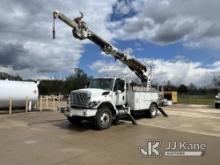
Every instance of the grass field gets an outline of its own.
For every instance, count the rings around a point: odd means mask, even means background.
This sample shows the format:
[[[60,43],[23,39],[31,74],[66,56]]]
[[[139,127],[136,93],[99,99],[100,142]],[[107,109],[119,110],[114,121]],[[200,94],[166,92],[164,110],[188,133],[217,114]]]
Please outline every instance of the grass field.
[[[214,104],[214,100],[215,96],[205,95],[178,95],[178,103],[183,104],[191,104],[206,105],[212,105]]]

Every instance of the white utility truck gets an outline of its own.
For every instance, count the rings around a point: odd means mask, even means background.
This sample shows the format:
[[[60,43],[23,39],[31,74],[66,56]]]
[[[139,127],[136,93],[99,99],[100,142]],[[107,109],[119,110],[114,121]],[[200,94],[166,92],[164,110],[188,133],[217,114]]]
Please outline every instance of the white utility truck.
[[[218,95],[215,96],[215,108],[220,108],[220,93],[219,91]]]
[[[83,15],[72,20],[67,17],[59,11],[55,10],[53,13],[53,37],[55,40],[55,19],[59,18],[61,20],[72,28],[72,32],[74,37],[81,40],[85,39],[89,39],[100,47],[102,51],[114,57],[115,59],[120,61],[129,67],[129,69],[135,73],[139,77],[141,81],[141,85],[135,85],[132,83],[126,82],[124,79],[115,77],[116,78],[97,78],[92,80],[87,88],[75,90],[70,93],[70,99],[68,107],[64,108],[64,113],[67,117],[68,120],[72,123],[78,123],[85,119],[92,119],[94,123],[98,129],[105,129],[110,127],[112,123],[126,117],[130,119],[135,125],[135,121],[131,114],[138,112],[145,112],[149,117],[154,118],[157,114],[158,109],[164,116],[167,116],[165,112],[160,108],[160,99],[159,92],[155,89],[151,88],[151,68],[147,67],[136,60],[130,56],[126,53],[119,50],[96,34],[89,29],[86,23],[82,21]]]

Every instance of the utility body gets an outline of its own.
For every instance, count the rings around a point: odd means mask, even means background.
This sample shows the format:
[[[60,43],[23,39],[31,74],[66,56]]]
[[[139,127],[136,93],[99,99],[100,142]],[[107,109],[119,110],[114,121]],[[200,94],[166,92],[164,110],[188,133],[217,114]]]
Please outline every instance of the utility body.
[[[92,119],[94,123],[98,129],[104,129],[109,128],[112,124],[112,122],[117,122],[119,119],[128,118],[135,124],[135,121],[131,114],[134,114],[138,112],[143,112],[149,116],[149,117],[153,118],[157,115],[157,111],[160,110],[162,114],[166,115],[164,111],[160,107],[160,99],[159,92],[155,89],[151,87],[151,68],[142,64],[138,61],[125,52],[121,51],[108,42],[103,39],[89,29],[86,23],[82,21],[83,15],[81,12],[81,16],[76,18],[72,20],[67,17],[59,11],[55,10],[53,13],[54,22],[53,20],[53,37],[55,40],[55,19],[59,18],[61,20],[72,28],[72,32],[74,37],[81,40],[86,39],[90,40],[101,48],[101,50],[110,55],[124,64],[133,72],[137,75],[141,82],[141,85],[134,85],[133,83],[127,82],[124,79],[115,77],[113,78],[106,77],[102,78],[97,78],[92,80],[87,88],[71,91],[70,96],[69,105],[64,110],[65,116],[66,114],[68,120],[72,123],[78,123],[85,119]]]

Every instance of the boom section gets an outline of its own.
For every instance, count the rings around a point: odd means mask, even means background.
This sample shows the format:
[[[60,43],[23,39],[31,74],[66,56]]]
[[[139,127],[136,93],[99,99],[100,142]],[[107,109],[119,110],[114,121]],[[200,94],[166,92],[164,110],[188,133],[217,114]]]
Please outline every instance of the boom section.
[[[114,57],[115,59],[120,61],[129,67],[129,69],[133,71],[139,78],[143,84],[149,88],[151,87],[151,68],[144,65],[135,59],[131,57],[128,53],[124,52],[121,51],[105,40],[89,29],[86,23],[82,20],[83,18],[83,13],[81,13],[81,16],[76,18],[72,20],[56,9],[53,13],[53,36],[54,40],[56,38],[55,33],[55,20],[58,18],[72,28],[72,33],[74,37],[80,40],[88,39],[93,42],[100,47],[102,51]]]

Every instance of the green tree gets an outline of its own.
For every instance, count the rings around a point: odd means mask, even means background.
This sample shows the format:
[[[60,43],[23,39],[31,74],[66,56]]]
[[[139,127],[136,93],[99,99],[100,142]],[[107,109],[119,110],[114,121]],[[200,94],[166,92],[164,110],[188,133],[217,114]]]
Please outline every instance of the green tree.
[[[188,91],[188,89],[186,85],[182,84],[178,87],[177,91],[179,91],[177,92],[181,94],[189,92]]]
[[[48,95],[52,94],[57,95],[61,93],[64,93],[64,89],[65,81],[61,80],[43,80],[41,81],[40,82],[39,87],[39,91],[41,95]]]
[[[176,86],[171,83],[172,82],[168,80],[164,86],[164,90],[169,91],[175,91],[176,90]]]
[[[75,74],[73,74],[69,76],[64,80],[44,80],[40,81],[39,87],[39,91],[41,95],[48,95],[52,94],[56,95],[61,94],[67,95],[71,92],[70,91],[78,89],[83,88],[87,85],[90,78],[87,75],[84,71],[80,69],[76,69],[74,73]]]
[[[197,94],[197,87],[192,83],[191,82],[188,86],[188,90],[189,94]]]
[[[74,74],[73,74],[66,78],[65,87],[65,92],[67,95],[70,91],[78,89],[83,88],[88,84],[90,78],[87,75],[84,71],[80,69],[76,69]]]

